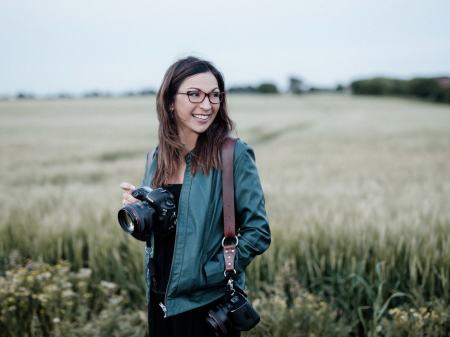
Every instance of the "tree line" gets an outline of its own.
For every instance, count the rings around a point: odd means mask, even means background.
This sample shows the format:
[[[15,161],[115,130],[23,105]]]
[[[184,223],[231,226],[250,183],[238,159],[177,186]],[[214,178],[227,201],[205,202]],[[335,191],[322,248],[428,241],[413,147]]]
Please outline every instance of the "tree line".
[[[391,96],[398,96],[413,97],[441,103],[450,103],[450,77],[422,78],[415,78],[408,80],[402,80],[379,77],[374,78],[359,80],[352,82],[350,86],[353,94],[358,95]]]
[[[450,77],[419,78],[415,78],[408,80],[403,80],[380,77],[353,81],[349,86],[338,85],[334,88],[322,88],[305,85],[303,81],[299,78],[289,77],[288,89],[284,93],[296,94],[300,94],[308,92],[350,92],[356,95],[391,96],[399,96],[419,98],[434,102],[443,103],[450,103]],[[233,94],[277,94],[281,92],[275,83],[268,82],[264,82],[255,86],[248,85],[240,86],[233,86],[228,88],[227,92]],[[155,95],[157,91],[150,89],[142,89],[144,90],[129,91],[118,94],[113,94],[106,92],[93,91],[87,92],[81,95],[74,95],[67,93],[46,96],[50,98],[99,97],[126,96],[142,96]],[[0,97],[0,99],[32,99],[36,97],[29,93],[20,92],[12,97]]]

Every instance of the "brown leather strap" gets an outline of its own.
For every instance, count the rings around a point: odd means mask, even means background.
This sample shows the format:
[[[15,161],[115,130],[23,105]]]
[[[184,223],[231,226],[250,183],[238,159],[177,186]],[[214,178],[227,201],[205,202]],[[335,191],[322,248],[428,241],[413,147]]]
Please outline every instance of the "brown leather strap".
[[[234,154],[234,148],[236,139],[232,138],[228,138],[225,143],[223,147],[222,175],[223,201],[224,226],[225,238],[228,239],[234,239],[236,235],[235,224],[234,192],[234,178],[233,174]]]
[[[235,268],[234,269],[234,264],[236,253],[236,244],[231,244],[227,245],[224,245],[224,249],[225,269],[226,272],[230,271],[233,272]]]
[[[224,143],[222,155],[222,179],[223,199],[224,231],[225,239],[232,239],[236,238],[235,214],[234,189],[234,177],[233,173],[234,159],[234,147],[237,139],[229,137]],[[234,263],[236,252],[236,243],[224,245],[224,255],[226,271],[235,271]]]

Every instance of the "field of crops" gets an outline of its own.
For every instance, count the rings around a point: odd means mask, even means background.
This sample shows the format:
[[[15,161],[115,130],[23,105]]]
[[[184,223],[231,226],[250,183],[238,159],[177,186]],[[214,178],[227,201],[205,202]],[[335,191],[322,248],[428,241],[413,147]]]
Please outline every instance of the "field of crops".
[[[264,255],[256,259],[247,270],[247,287],[264,320],[250,336],[308,336],[304,331],[318,336],[354,335],[385,336],[396,332],[398,336],[438,336],[450,330],[450,120],[450,106],[396,98],[374,98],[332,94],[310,94],[301,96],[235,95],[228,96],[231,114],[237,125],[237,135],[253,147],[266,198],[266,205],[273,234],[272,245]],[[29,260],[57,265],[61,259],[69,261],[73,272],[90,267],[93,282],[106,281],[115,283],[127,294],[128,302],[123,306],[135,309],[144,305],[143,245],[123,233],[115,218],[122,201],[120,182],[125,181],[139,185],[143,174],[146,152],[157,142],[157,123],[154,97],[124,98],[0,101],[0,276],[24,264]],[[0,295],[0,325],[14,331],[5,321],[23,310],[9,299],[16,297],[4,290]],[[44,313],[32,313],[33,320],[42,321]],[[291,314],[282,316],[283,308],[291,308]],[[317,316],[324,305],[328,315]],[[335,324],[336,332],[322,330]],[[84,329],[79,335],[89,335]]]

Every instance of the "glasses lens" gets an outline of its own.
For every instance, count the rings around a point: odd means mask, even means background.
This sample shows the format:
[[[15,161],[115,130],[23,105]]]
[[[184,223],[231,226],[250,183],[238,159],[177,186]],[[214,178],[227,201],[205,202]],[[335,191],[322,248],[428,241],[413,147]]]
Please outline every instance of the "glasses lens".
[[[211,94],[210,92],[209,98],[211,103],[219,103],[221,102],[223,98],[223,94],[219,92],[212,92]]]
[[[194,103],[198,103],[202,102],[205,96],[206,95],[202,92],[196,91],[190,91],[188,95],[190,102]]]

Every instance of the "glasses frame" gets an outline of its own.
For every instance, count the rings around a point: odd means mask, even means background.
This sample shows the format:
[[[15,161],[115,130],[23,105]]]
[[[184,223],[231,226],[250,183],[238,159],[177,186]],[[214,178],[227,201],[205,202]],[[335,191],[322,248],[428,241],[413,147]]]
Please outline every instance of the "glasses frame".
[[[180,94],[187,94],[187,96],[190,102],[195,104],[202,103],[205,99],[207,96],[209,101],[212,104],[220,104],[223,100],[225,96],[225,92],[217,91],[213,91],[209,93],[206,93],[200,90],[191,90],[189,91],[179,91],[175,93]],[[192,102],[190,99],[189,94],[193,92],[200,92],[205,94],[205,95],[202,101],[198,102]],[[211,93],[212,94],[216,94],[218,93],[222,94],[221,98],[219,102],[212,102],[210,98]]]

